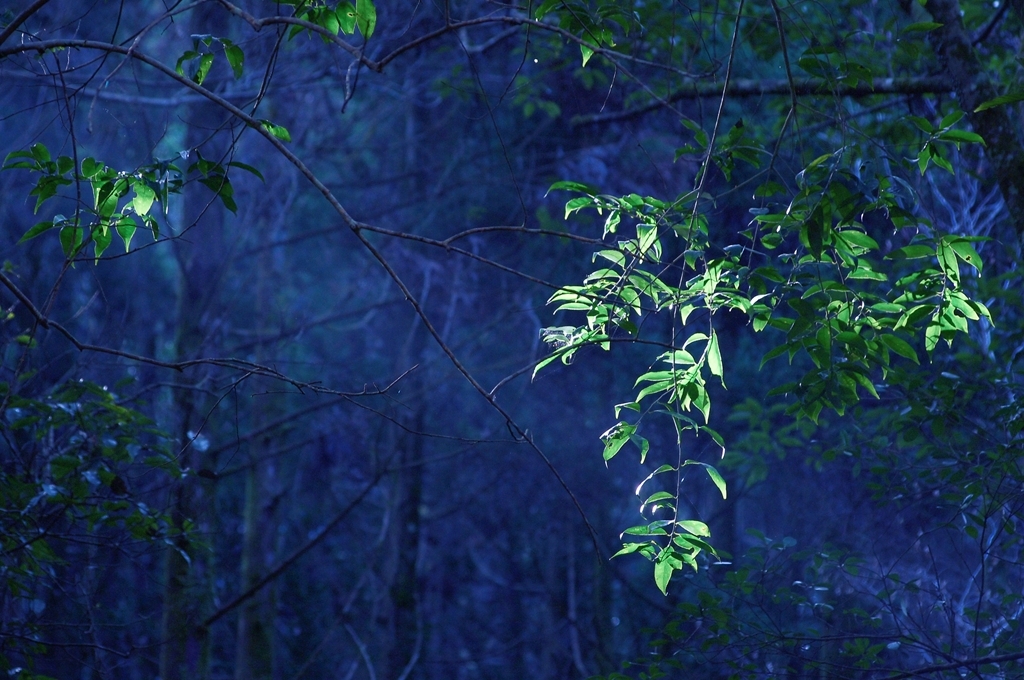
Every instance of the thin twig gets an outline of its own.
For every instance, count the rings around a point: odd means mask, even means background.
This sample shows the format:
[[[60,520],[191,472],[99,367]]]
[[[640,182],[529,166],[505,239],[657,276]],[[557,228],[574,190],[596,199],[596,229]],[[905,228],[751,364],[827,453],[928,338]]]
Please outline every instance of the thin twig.
[[[50,1],[48,0],[37,0],[15,17],[0,33],[0,46],[30,17]]]
[[[853,85],[838,84],[821,79],[810,78],[780,79],[732,79],[725,91],[728,96],[734,98],[753,98],[771,96],[864,97],[877,95],[926,94],[942,94],[952,92],[955,87],[948,78],[937,76],[899,78],[878,78]],[[685,100],[721,97],[723,90],[721,86],[712,82],[694,82],[668,95],[648,104],[625,110],[574,116],[569,123],[574,126],[604,124],[637,118],[662,108],[665,104]]]
[[[324,540],[330,532],[340,524],[363,500],[388,472],[388,467],[383,467],[344,508],[340,511],[311,539],[301,546],[258,581],[205,619],[199,627],[205,630],[228,613],[255,595],[267,585],[278,577],[298,560]]]

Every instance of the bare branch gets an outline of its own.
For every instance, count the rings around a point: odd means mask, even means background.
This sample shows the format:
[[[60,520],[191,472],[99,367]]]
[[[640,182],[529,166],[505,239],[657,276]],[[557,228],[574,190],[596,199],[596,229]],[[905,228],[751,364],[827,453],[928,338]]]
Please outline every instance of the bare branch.
[[[388,472],[388,468],[384,467],[380,472],[376,474],[348,504],[340,511],[311,539],[301,546],[247,590],[241,593],[208,617],[200,624],[200,629],[206,629],[228,613],[252,597],[278,577],[300,558],[315,547],[355,509]]]
[[[725,90],[726,96],[734,98],[747,98],[773,96],[863,97],[876,95],[936,94],[953,92],[954,85],[948,78],[936,76],[909,78],[879,78],[853,85],[846,85],[819,79],[733,79]],[[630,109],[613,112],[575,116],[570,123],[575,126],[613,122],[635,118],[659,109],[664,105],[661,101]],[[687,86],[665,97],[664,101],[671,103],[678,101],[722,96],[723,91],[722,85],[712,82],[699,82]]]
[[[886,677],[885,680],[899,680],[952,670],[964,668],[976,668],[982,665],[1004,663],[1024,659],[1024,651],[1015,653],[959,660],[948,663],[924,667]]]
[[[0,46],[18,29],[18,27],[45,5],[50,1],[48,0],[37,0],[15,17],[0,33]]]
[[[175,362],[171,362],[98,345],[82,342],[64,326],[42,314],[20,288],[4,274],[0,271],[0,281],[25,307],[36,322],[45,329],[55,330],[66,339],[80,352],[90,352],[114,356],[149,365],[180,371],[202,365],[215,366],[270,378],[290,384],[301,392],[307,390],[320,394],[327,394],[347,398],[385,394],[404,374],[383,389],[369,390],[365,388],[359,392],[343,392],[324,387],[318,383],[302,381],[284,374],[270,367],[246,360],[231,358],[202,358]]]

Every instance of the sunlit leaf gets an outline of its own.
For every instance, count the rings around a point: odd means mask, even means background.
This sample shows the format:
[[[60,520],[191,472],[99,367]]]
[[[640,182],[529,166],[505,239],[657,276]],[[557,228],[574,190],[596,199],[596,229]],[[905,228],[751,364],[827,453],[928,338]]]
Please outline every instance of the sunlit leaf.
[[[997,97],[984,102],[974,109],[975,112],[981,112],[999,106],[1016,103],[1024,100],[1024,90]]]
[[[662,593],[667,596],[667,589],[673,573],[677,569],[666,559],[655,562],[654,568],[654,575],[657,586]]]
[[[723,379],[722,382],[724,387],[724,367],[719,347],[718,336],[716,333],[712,332],[710,340],[708,344],[708,365],[709,369],[713,375]]]
[[[156,192],[141,180],[132,185],[135,195],[132,201],[132,209],[139,215],[147,215],[156,198]]]
[[[363,37],[368,40],[372,35],[376,25],[377,17],[376,8],[371,0],[357,0],[355,7],[356,11],[356,24]]]
[[[588,62],[595,52],[595,51],[592,47],[585,44],[581,44],[580,47],[582,55],[582,64],[585,68]]]

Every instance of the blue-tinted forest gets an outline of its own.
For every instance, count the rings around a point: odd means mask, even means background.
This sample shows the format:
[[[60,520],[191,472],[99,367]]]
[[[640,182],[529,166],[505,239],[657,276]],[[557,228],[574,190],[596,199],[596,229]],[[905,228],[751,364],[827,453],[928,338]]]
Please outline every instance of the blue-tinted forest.
[[[0,672],[13,679],[558,679],[567,678],[1015,678],[1024,676],[1024,464],[1021,377],[1024,325],[1019,262],[1024,234],[1023,2],[876,0],[746,2],[309,0],[13,0],[0,3],[0,656]]]

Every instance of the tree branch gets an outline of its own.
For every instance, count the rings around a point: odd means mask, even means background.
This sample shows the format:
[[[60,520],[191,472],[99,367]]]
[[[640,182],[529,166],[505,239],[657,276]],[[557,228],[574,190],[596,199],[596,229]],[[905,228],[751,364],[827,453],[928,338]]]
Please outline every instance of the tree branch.
[[[174,370],[180,372],[188,368],[203,365],[215,366],[270,378],[290,384],[300,391],[307,390],[320,394],[329,394],[344,398],[385,394],[404,374],[383,389],[363,390],[355,393],[333,390],[312,382],[304,382],[288,376],[270,367],[245,360],[232,358],[203,358],[174,362],[170,362],[107,347],[82,342],[70,331],[61,324],[45,316],[13,281],[0,271],[0,281],[25,308],[37,323],[44,329],[56,331],[72,344],[79,352],[91,352],[118,357],[145,364]]]
[[[15,17],[0,33],[0,46],[17,30],[19,26],[50,1],[48,0],[37,0]]]
[[[953,91],[953,85],[947,77],[929,76],[912,78],[879,78],[871,81],[848,85],[817,79],[732,79],[725,91],[727,97],[744,98],[774,96],[863,97],[875,95],[896,95],[948,93]],[[612,122],[635,118],[661,108],[664,104],[660,101],[631,109],[614,112],[575,116],[570,123],[574,126]],[[720,84],[712,82],[697,82],[680,89],[666,97],[663,101],[669,103],[679,101],[721,96],[723,89]]]
[[[329,41],[345,50],[373,71],[380,72],[382,68],[381,64],[364,56],[362,50],[345,41],[335,34],[323,27],[311,22],[293,17],[283,16],[273,16],[258,18],[236,6],[227,0],[219,0],[220,4],[226,8],[229,12],[243,19],[258,33],[264,26],[278,24],[299,26],[320,35]]]
[[[887,676],[884,680],[902,680],[923,675],[964,668],[975,668],[980,665],[1002,663],[1024,659],[1024,652],[1018,652],[1009,654],[988,656],[954,661],[949,663],[924,667],[891,676]]]
[[[362,490],[311,539],[297,549],[266,575],[248,589],[237,596],[208,617],[200,625],[200,629],[207,629],[214,623],[228,613],[252,597],[279,576],[300,558],[319,544],[335,528],[341,523],[354,508],[358,506],[370,491],[376,486],[389,470],[385,466]]]

